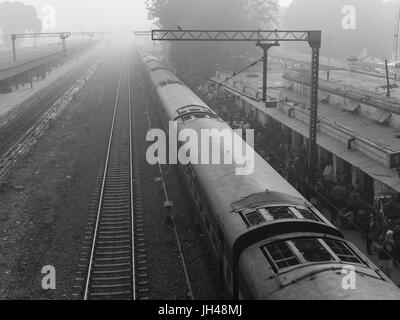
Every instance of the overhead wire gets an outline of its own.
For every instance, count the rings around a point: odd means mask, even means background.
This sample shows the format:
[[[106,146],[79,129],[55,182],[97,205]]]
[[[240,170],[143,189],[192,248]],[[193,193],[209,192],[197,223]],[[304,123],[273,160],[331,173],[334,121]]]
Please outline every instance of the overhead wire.
[[[236,77],[240,74],[249,69],[257,64],[261,61],[262,61],[262,58],[259,59],[253,62],[252,63],[241,70],[237,72],[234,72],[233,75],[225,79],[222,83],[223,84]]]

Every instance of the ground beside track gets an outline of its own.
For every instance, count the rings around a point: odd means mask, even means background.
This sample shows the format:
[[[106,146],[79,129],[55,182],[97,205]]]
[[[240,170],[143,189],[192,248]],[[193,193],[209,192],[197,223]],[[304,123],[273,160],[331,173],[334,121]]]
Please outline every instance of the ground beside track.
[[[72,102],[32,150],[11,169],[5,183],[0,188],[0,299],[71,299],[84,236],[99,169],[103,168],[117,84],[120,59],[115,57],[106,60],[79,94],[76,101]],[[188,299],[187,288],[172,228],[164,226],[163,195],[161,184],[153,179],[159,177],[158,168],[149,166],[145,160],[146,144],[143,139],[148,127],[137,85],[134,81],[132,98],[137,118],[135,131],[138,143],[138,154],[143,183],[142,188],[146,208],[145,229],[149,270],[150,299]],[[166,183],[176,210],[176,221],[193,290],[195,299],[222,299],[221,281],[218,277],[218,269],[206,245],[206,241],[194,224],[192,203],[178,176],[176,167],[164,167]],[[41,287],[41,268],[46,265],[55,266],[57,274],[57,288],[53,291],[44,291]],[[150,108],[150,117],[155,127],[161,127],[154,110]]]
[[[88,215],[90,202],[99,168],[103,165],[104,156],[111,120],[118,74],[118,59],[112,57],[104,62],[93,77],[78,95],[77,100],[70,103],[62,114],[33,149],[11,169],[5,183],[0,187],[0,299],[69,299],[73,288],[75,273]],[[41,287],[42,274],[41,270],[44,265],[53,265],[56,269],[56,291],[44,291]]]
[[[166,213],[163,207],[165,199],[161,181],[154,180],[160,177],[159,168],[148,164],[145,156],[147,147],[151,145],[145,141],[146,134],[149,129],[145,106],[142,93],[139,89],[139,82],[142,83],[145,100],[150,103],[150,89],[146,87],[144,75],[140,71],[138,58],[132,53],[133,60],[132,65],[132,92],[134,115],[134,138],[137,143],[137,151],[139,166],[141,174],[141,187],[144,197],[145,213],[144,218],[150,290],[150,299],[189,299],[187,286],[177,244],[171,225],[165,225]],[[180,239],[185,261],[193,292],[194,300],[208,300],[223,299],[222,286],[217,263],[215,262],[207,245],[207,240],[195,223],[194,219],[195,209],[187,191],[181,179],[176,165],[162,166],[169,199],[174,203],[175,222]],[[154,104],[147,104],[150,120],[153,128],[163,128]]]

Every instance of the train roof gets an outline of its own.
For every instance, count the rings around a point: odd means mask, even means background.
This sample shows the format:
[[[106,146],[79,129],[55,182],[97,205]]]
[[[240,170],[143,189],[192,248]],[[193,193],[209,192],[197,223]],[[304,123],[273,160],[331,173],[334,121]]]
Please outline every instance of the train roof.
[[[146,64],[152,61],[160,62],[159,58],[153,55],[149,54],[147,55],[143,55],[142,58],[143,60]]]
[[[186,86],[182,84],[177,77],[174,77],[178,80],[173,80],[175,78],[163,78],[163,76],[160,76],[154,83],[158,85],[167,82],[164,80],[179,81],[175,83],[171,82],[164,86],[159,86],[157,90],[160,98],[170,119],[175,119],[182,115],[182,109],[186,107],[188,108],[192,107],[192,109],[197,107],[210,113],[214,113],[210,107],[206,104]],[[162,71],[158,71],[160,75],[161,73],[166,74]]]
[[[294,207],[302,207],[297,212],[301,211],[305,212],[311,205],[284,179],[263,159],[255,152],[254,165],[254,170],[250,175],[242,176],[234,174],[240,166],[235,164],[207,165],[192,165],[209,199],[213,199],[212,203],[213,209],[223,227],[226,238],[232,248],[235,243],[242,235],[260,226],[251,226],[247,225],[237,207],[241,206],[248,209],[257,202],[261,205],[282,205]],[[216,129],[220,131],[225,130],[232,132],[231,128],[223,122],[217,120],[214,111],[210,108],[169,70],[158,69],[150,73],[150,78],[157,90],[158,96],[169,119],[174,120],[182,117],[182,109],[192,110],[194,114],[192,118],[199,121],[185,121],[183,127],[196,130],[200,137],[202,128]],[[327,230],[333,234],[342,235],[330,223],[327,219],[317,212],[313,212],[309,215],[318,216],[316,220],[323,225],[328,225]],[[239,143],[243,148],[247,145],[241,138]],[[220,154],[225,155],[224,146],[220,146]],[[209,117],[204,117],[201,113],[208,113]],[[199,114],[198,118],[195,114],[195,109]],[[293,218],[297,218],[302,215],[299,214]],[[153,62],[149,61],[147,67]]]
[[[268,164],[264,159],[251,149],[254,153],[254,170],[248,175],[237,175],[235,170],[243,166],[236,164],[197,164],[192,165],[200,184],[209,199],[213,199],[211,206],[219,220],[231,249],[239,238],[250,231],[272,223],[282,223],[289,219],[292,224],[302,220],[315,218],[311,224],[317,224],[320,229],[337,236],[342,236],[340,232],[321,214],[317,210],[309,212],[309,216],[302,217],[311,206],[309,202]],[[253,225],[248,223],[246,214],[253,214],[257,209],[268,208],[266,207],[299,208],[292,211],[304,212],[300,214],[294,214],[290,217]],[[205,128],[233,131],[228,125],[220,121],[205,118],[183,124],[180,129],[189,128],[194,129],[201,137],[201,130]],[[239,138],[234,145],[234,150],[230,149],[225,150],[225,146],[221,142],[219,154],[223,157],[226,153],[232,153],[236,150],[244,150],[246,143]],[[200,155],[203,152],[199,143],[198,149]],[[259,236],[254,234],[255,239]],[[242,144],[240,148],[237,143]],[[302,224],[303,228],[308,226]],[[294,230],[293,225],[290,230]]]
[[[179,84],[182,86],[186,87],[180,80],[171,70],[160,68],[158,68],[151,72],[150,73],[150,78],[153,83],[154,86],[158,89],[162,88],[169,84]]]
[[[150,62],[146,63],[146,66],[149,71],[150,72],[154,70],[152,69],[159,68],[163,68],[163,66],[160,61],[152,60]]]
[[[215,234],[222,231],[232,254],[233,265],[239,264],[248,283],[253,284],[251,288],[255,297],[264,299],[400,299],[399,289],[365,257],[358,260],[357,273],[357,290],[345,290],[342,286],[344,261],[339,261],[337,253],[336,260],[323,263],[311,263],[285,273],[280,277],[268,262],[261,248],[275,241],[292,241],[291,239],[308,237],[323,242],[326,248],[328,240],[344,243],[343,235],[294,188],[270,166],[267,162],[254,152],[254,170],[247,175],[237,175],[236,170],[243,167],[237,164],[193,164],[186,167],[194,171],[197,184],[201,186],[201,190],[211,201],[207,204],[213,211],[221,230],[214,230]],[[169,120],[179,119],[179,130],[191,128],[197,132],[197,137],[201,137],[201,129],[216,129],[220,132],[231,133],[232,129],[217,117],[209,107],[171,72],[160,66],[159,62],[148,57],[146,66],[150,71],[150,77]],[[242,139],[234,139],[234,147],[225,149],[222,142],[217,153],[222,157],[234,154],[237,149],[243,150],[246,144]],[[198,158],[206,151],[201,149],[201,143],[197,141]],[[191,112],[183,115],[182,110]],[[354,251],[358,250],[348,243]]]

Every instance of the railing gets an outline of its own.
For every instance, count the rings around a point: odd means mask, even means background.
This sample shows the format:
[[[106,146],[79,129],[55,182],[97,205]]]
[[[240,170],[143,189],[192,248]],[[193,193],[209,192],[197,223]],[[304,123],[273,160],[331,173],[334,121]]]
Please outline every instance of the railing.
[[[339,123],[332,121],[325,117],[321,116],[320,115],[319,120],[320,131],[321,130],[321,126],[325,126],[328,130],[340,132],[346,136],[346,140],[354,139],[354,143],[361,142],[363,145],[361,152],[366,153],[365,145],[373,149],[368,153],[377,160],[389,168],[390,168],[390,159],[394,156],[396,156],[399,152],[377,142],[373,140],[360,135],[360,134],[345,126]],[[309,112],[305,109],[299,107],[294,104],[290,104],[286,103],[287,106],[296,111],[304,115],[300,121],[307,122]],[[296,102],[291,100],[287,102]],[[376,150],[378,152],[373,152],[372,150]],[[284,105],[285,103],[283,100],[282,102]]]

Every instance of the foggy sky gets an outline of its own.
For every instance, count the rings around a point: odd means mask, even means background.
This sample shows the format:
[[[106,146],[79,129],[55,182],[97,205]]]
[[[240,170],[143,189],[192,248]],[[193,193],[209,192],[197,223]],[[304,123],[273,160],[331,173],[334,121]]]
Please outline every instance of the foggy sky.
[[[36,8],[39,18],[42,18],[41,13],[42,8],[47,5],[53,5],[56,11],[56,31],[85,31],[108,30],[118,30],[122,29],[133,30],[140,30],[149,29],[151,24],[147,19],[147,14],[143,0],[17,0],[26,4],[32,5]],[[289,5],[292,0],[278,0],[280,4],[285,6]],[[9,2],[16,2],[13,0],[9,0]],[[6,1],[0,0],[0,3]],[[46,32],[51,30],[42,30]]]
[[[20,2],[34,6],[37,10],[39,18],[41,18],[41,9],[47,5],[53,5],[56,11],[56,30],[61,31],[85,31],[108,30],[119,30],[117,29],[141,30],[147,27],[151,24],[147,19],[147,14],[145,8],[144,1],[140,0],[17,0]],[[0,0],[0,3],[6,1]],[[13,0],[8,2],[17,2]]]

